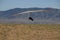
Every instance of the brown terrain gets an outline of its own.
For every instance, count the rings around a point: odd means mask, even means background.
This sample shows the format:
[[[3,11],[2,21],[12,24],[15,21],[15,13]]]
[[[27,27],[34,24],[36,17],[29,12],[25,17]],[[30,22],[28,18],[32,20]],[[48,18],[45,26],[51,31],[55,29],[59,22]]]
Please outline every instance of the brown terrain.
[[[49,25],[45,24],[0,24],[0,40],[60,40],[60,24],[47,24]]]

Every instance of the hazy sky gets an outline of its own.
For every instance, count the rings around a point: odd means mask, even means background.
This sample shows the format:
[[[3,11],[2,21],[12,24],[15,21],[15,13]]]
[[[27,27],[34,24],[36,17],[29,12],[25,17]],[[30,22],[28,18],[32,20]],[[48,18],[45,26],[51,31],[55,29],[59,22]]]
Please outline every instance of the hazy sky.
[[[0,11],[5,10],[7,10],[15,8],[23,8],[36,7],[45,8],[45,7],[58,8],[60,9],[60,0],[0,0]]]

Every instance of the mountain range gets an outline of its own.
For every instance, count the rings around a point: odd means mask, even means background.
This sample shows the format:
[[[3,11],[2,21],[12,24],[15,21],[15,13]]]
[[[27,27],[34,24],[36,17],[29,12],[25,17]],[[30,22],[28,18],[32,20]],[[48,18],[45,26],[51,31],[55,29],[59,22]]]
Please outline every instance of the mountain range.
[[[13,9],[8,10],[4,11],[0,11],[0,23],[16,23],[21,24],[19,23],[24,24],[48,24],[46,23],[51,24],[49,23],[54,24],[60,24],[60,9],[52,8],[15,8]],[[32,21],[28,18],[30,17],[33,18],[34,21]]]

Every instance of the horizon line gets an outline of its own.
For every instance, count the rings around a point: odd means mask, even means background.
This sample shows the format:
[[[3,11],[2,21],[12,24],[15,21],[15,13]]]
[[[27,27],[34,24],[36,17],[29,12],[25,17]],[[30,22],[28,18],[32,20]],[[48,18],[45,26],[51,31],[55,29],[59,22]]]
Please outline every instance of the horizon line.
[[[20,7],[22,9],[25,8],[49,8],[56,9],[60,9],[60,8],[56,8],[50,7]],[[6,11],[14,9],[19,8],[19,7],[14,7],[16,8],[12,8],[5,10],[0,10],[1,11]]]

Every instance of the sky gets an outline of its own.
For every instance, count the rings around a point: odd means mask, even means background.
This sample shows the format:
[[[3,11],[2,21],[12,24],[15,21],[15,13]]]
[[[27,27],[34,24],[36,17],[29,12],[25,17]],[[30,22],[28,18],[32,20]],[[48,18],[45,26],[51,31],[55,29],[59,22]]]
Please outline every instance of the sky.
[[[15,8],[28,8],[35,7],[44,8],[48,8],[46,7],[51,8],[56,8],[60,9],[60,0],[0,0],[0,11],[3,11]]]

